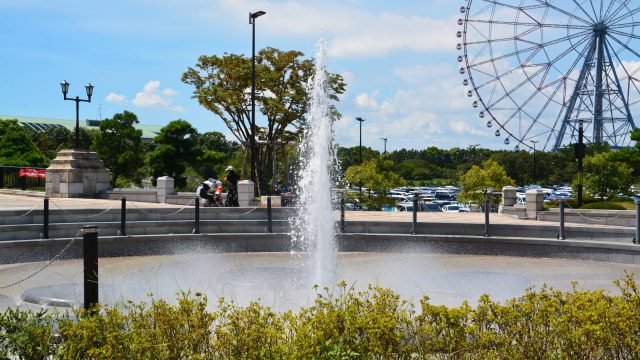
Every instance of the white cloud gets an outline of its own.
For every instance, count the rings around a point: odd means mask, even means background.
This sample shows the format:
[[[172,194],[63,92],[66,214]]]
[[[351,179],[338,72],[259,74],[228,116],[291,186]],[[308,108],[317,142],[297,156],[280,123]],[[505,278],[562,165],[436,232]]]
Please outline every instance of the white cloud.
[[[106,101],[110,103],[121,104],[127,103],[128,101],[126,96],[124,95],[111,92],[105,98]]]
[[[371,96],[367,93],[363,93],[358,95],[357,95],[355,100],[356,104],[359,108],[367,108],[374,109],[372,110],[378,109],[379,105],[377,101]]]
[[[387,12],[376,13],[351,7],[347,1],[338,4],[319,2],[309,2],[293,1],[279,2],[244,0],[221,0],[215,5],[224,9],[206,9],[203,13],[211,17],[220,18],[222,12],[228,17],[230,12],[235,17],[248,17],[247,9],[263,9],[267,14],[256,21],[260,23],[261,32],[273,35],[285,35],[289,37],[295,35],[302,37],[321,33],[324,29],[328,29],[329,57],[362,57],[375,56],[397,50],[434,51],[451,50],[456,41],[455,34],[458,29],[455,21],[457,17],[445,19],[435,19],[418,16],[405,16]]]
[[[173,105],[171,97],[177,93],[173,90],[168,88],[160,89],[160,81],[156,80],[151,80],[144,85],[142,92],[138,92],[132,102],[136,106],[167,110],[179,112],[184,112],[184,107],[177,105]]]

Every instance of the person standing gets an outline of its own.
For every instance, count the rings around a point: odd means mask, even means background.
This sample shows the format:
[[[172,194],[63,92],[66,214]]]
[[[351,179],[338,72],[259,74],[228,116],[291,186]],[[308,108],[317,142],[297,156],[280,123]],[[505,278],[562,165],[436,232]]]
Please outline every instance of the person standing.
[[[227,198],[225,202],[225,206],[230,207],[239,207],[238,196],[238,182],[240,178],[236,173],[232,166],[228,166],[226,169],[227,174],[223,181],[228,185]]]

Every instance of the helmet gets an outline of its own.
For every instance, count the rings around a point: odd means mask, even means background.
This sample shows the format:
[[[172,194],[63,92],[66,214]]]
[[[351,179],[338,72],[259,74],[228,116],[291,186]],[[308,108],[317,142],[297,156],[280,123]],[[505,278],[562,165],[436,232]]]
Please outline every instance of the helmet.
[[[234,170],[233,166],[228,166],[226,169],[226,171],[234,171]]]

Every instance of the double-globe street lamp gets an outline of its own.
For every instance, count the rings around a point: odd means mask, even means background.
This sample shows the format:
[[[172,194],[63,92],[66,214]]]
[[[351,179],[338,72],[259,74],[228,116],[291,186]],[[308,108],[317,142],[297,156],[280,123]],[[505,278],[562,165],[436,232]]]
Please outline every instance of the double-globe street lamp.
[[[267,13],[264,11],[258,11],[253,13],[249,12],[249,24],[252,25],[252,75],[251,98],[251,124],[250,135],[251,167],[250,165],[251,174],[250,178],[254,183],[254,193],[257,179],[256,172],[256,155],[255,132],[255,19]]]
[[[79,150],[79,102],[91,102],[91,98],[93,93],[94,86],[89,83],[85,86],[86,92],[88,99],[81,99],[77,96],[74,98],[68,98],[67,96],[70,84],[65,80],[60,83],[62,92],[64,96],[64,100],[75,101],[76,105],[76,116],[75,137],[74,150]]]

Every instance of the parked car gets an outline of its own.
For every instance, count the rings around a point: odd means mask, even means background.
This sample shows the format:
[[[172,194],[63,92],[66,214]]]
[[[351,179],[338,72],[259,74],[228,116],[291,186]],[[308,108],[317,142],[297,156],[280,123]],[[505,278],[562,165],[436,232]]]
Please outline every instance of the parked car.
[[[431,212],[441,212],[442,210],[441,206],[438,204],[434,202],[424,202],[422,206],[424,210],[424,211]]]
[[[399,202],[401,203],[397,203],[396,208],[399,210],[397,211],[406,212],[413,212],[413,202]]]
[[[443,206],[442,211],[445,212],[460,212],[460,205],[451,204]]]

